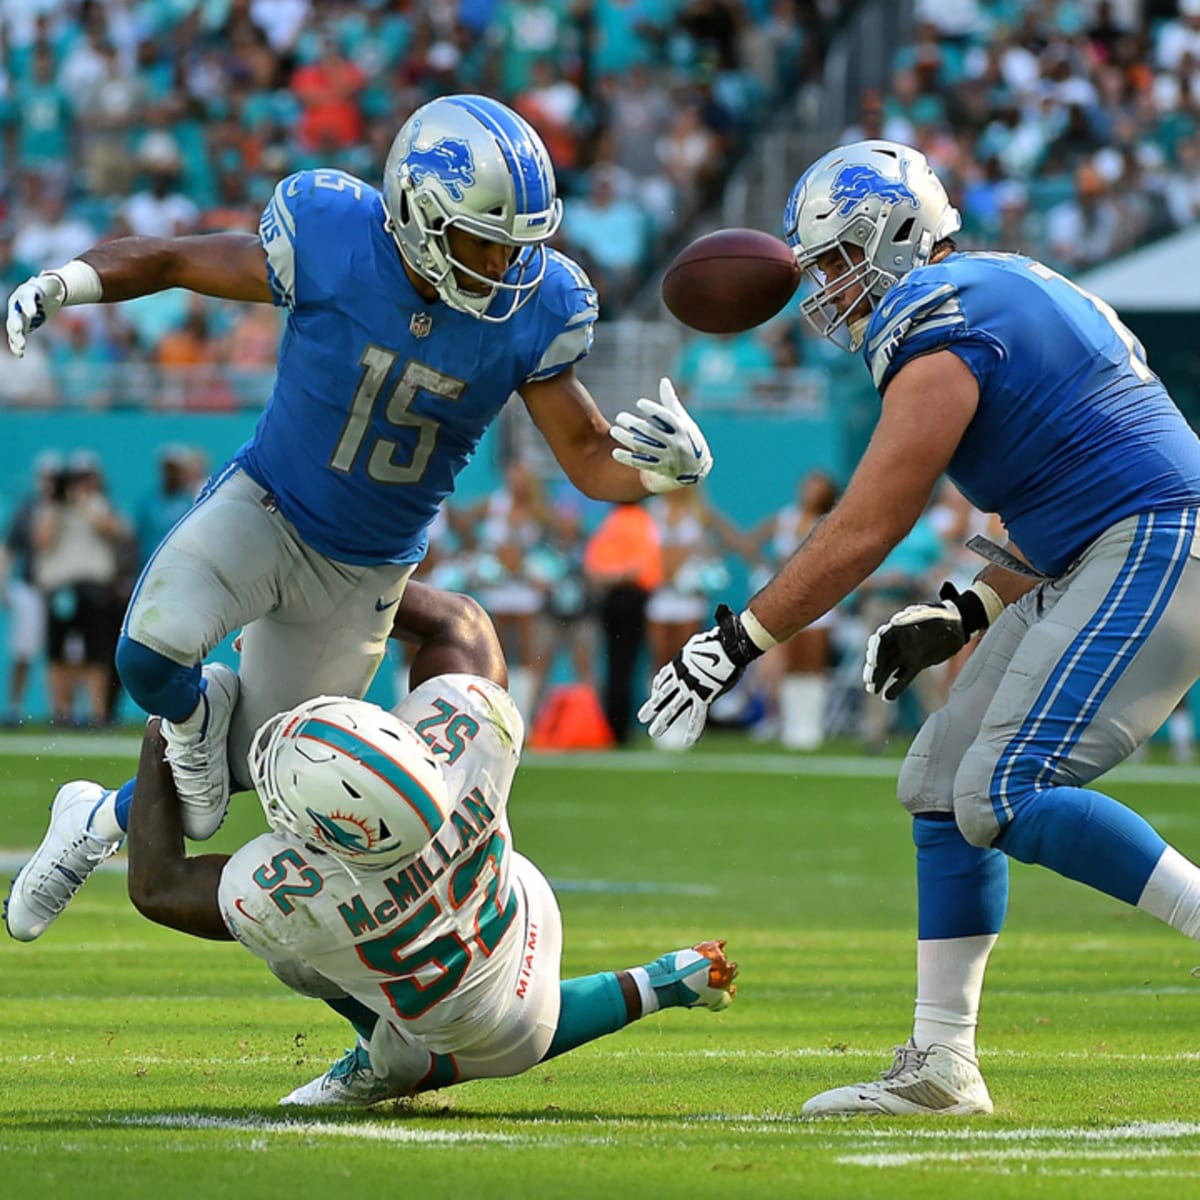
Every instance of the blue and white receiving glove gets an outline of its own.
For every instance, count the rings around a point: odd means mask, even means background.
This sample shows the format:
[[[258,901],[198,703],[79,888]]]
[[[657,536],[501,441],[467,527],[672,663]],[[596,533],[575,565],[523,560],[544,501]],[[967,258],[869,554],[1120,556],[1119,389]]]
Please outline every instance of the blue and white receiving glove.
[[[639,721],[647,724],[650,737],[658,738],[679,721],[685,722],[681,748],[693,745],[703,732],[710,706],[736,684],[749,664],[776,642],[749,611],[737,616],[726,604],[716,608],[716,627],[692,636],[670,662],[659,670],[652,683],[650,696],[637,713]],[[756,628],[752,637],[748,624]]]
[[[65,305],[99,302],[103,290],[99,276],[91,265],[81,260],[73,260],[57,270],[44,271],[21,284],[8,296],[6,330],[10,351],[19,358],[24,356],[28,334],[42,326]]]
[[[651,493],[660,493],[699,483],[712,470],[713,458],[701,429],[681,404],[669,377],[660,380],[659,401],[642,398],[635,403],[640,414],[621,412],[610,429],[610,435],[620,445],[611,452],[615,460],[638,471],[643,484]]]

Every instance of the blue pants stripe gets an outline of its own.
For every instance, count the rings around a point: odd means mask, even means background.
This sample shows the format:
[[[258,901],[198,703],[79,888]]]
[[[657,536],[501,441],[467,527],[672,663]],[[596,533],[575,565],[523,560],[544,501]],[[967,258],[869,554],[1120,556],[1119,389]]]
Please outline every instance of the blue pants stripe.
[[[1064,755],[1076,744],[1126,668],[1164,612],[1187,561],[1196,522],[1195,510],[1178,514],[1148,513],[1140,517],[1128,556],[1094,616],[1055,665],[1019,731],[997,762],[991,781],[992,806],[1001,829],[1013,816],[1012,800],[1017,793],[1048,781]],[[1097,677],[1094,651],[1104,638],[1116,643]],[[1036,777],[1015,778],[1018,768],[1033,761],[1041,764]],[[1048,730],[1066,727],[1053,745],[1038,743]],[[1174,532],[1173,547],[1166,555],[1150,552]]]

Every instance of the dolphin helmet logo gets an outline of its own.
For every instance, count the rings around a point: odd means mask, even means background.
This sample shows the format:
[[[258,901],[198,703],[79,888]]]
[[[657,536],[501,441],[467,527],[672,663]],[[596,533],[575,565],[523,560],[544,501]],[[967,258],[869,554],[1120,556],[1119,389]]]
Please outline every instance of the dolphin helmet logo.
[[[455,202],[462,202],[466,188],[474,186],[476,169],[470,145],[466,140],[449,137],[441,138],[424,149],[417,146],[421,126],[419,121],[413,128],[409,151],[405,157],[405,165],[414,184],[418,185],[430,175],[440,183]]]
[[[889,178],[872,166],[861,164],[847,166],[837,176],[831,189],[831,198],[838,206],[838,216],[847,217],[861,201],[872,196],[878,196],[886,202],[893,204],[908,203],[914,209],[920,208],[920,202],[916,194],[906,181],[908,163],[901,163],[902,177],[898,180]]]

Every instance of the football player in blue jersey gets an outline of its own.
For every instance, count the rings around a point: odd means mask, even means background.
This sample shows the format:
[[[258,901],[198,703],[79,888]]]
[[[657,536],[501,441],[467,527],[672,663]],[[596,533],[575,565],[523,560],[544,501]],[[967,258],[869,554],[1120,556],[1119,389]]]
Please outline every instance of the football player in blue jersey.
[[[227,299],[278,304],[288,311],[273,393],[252,437],[214,478],[150,559],[131,598],[117,652],[118,670],[134,701],[159,716],[189,838],[207,839],[222,821],[232,784],[247,786],[246,756],[252,735],[265,719],[319,693],[362,696],[376,672],[404,585],[426,550],[428,525],[488,426],[516,391],[572,483],[594,498],[623,502],[700,481],[712,465],[704,438],[663,379],[658,401],[642,400],[610,428],[574,370],[591,348],[597,296],[580,267],[548,246],[563,213],[549,156],[532,127],[502,104],[479,95],[437,98],[414,113],[399,131],[387,159],[382,192],[339,170],[304,170],[278,183],[255,235],[221,234],[173,239],[127,238],[103,244],[18,286],[9,299],[6,331],[13,354],[64,305],[118,301],[176,287]],[[6,910],[8,931],[23,941],[40,935],[125,830],[133,780],[119,789],[69,787],[56,797],[47,839],[14,883]],[[244,627],[241,670],[203,663],[211,649],[238,627]]]
[[[711,704],[758,654],[813,622],[864,581],[915,522],[943,473],[980,509],[1000,515],[1011,540],[963,593],[945,584],[937,601],[896,612],[868,641],[864,678],[867,691],[894,700],[916,675],[983,635],[942,708],[924,723],[901,769],[898,798],[912,815],[918,878],[918,989],[913,1033],[881,1080],[826,1091],[805,1103],[804,1113],[990,1113],[993,1107],[975,1056],[975,1033],[985,967],[1006,913],[1009,858],[1042,865],[1129,903],[1200,940],[1200,871],[1137,814],[1089,785],[1130,754],[1163,723],[1200,672],[1200,443],[1145,360],[1141,346],[1108,305],[1040,263],[1018,254],[958,253],[952,240],[961,220],[923,155],[900,144],[871,140],[831,150],[800,176],[785,210],[786,236],[815,287],[801,308],[821,333],[863,356],[883,400],[877,427],[840,503],[740,615],[719,608],[716,628],[695,636],[660,673],[640,714],[655,737],[678,720],[695,740]]]

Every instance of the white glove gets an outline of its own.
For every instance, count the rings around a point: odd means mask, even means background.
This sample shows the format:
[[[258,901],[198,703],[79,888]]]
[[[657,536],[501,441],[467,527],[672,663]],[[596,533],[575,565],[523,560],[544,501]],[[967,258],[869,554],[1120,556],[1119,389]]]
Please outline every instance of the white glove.
[[[61,308],[66,298],[66,287],[58,274],[45,272],[27,280],[16,288],[9,297],[6,323],[8,342],[11,352],[19,358],[25,354],[27,334],[39,328]]]
[[[635,404],[641,415],[625,412],[619,414],[610,429],[610,435],[622,447],[613,449],[612,456],[618,462],[639,471],[643,483],[651,492],[663,492],[699,483],[711,470],[713,458],[701,430],[682,405],[669,378],[660,380],[659,401],[642,398]]]
[[[711,704],[736,684],[750,662],[764,652],[751,639],[740,617],[723,603],[716,610],[716,627],[692,636],[670,662],[659,670],[652,683],[650,696],[637,713],[639,721],[647,723],[650,736],[657,739],[681,718],[686,721],[683,747],[693,746],[703,731]]]

